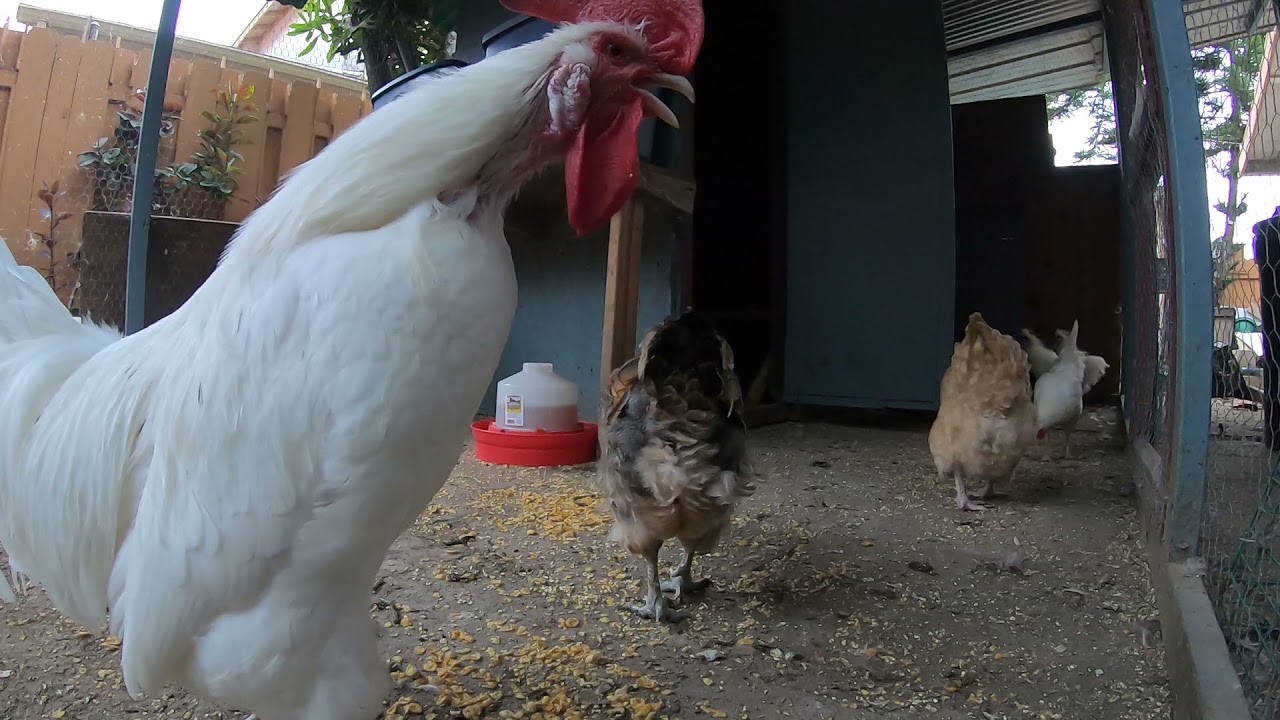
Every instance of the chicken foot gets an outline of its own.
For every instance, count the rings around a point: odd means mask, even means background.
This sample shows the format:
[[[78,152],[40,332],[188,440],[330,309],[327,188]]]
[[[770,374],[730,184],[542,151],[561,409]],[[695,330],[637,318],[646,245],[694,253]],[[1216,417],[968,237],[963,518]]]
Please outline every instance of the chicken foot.
[[[628,609],[645,619],[673,623],[677,623],[687,619],[689,614],[687,610],[673,608],[670,601],[662,592],[662,586],[658,564],[660,546],[645,552],[643,558],[644,570],[646,574],[646,598],[643,604],[632,606]]]
[[[982,512],[988,509],[984,506],[973,502],[968,495],[963,477],[957,472],[955,474],[956,496],[955,501],[958,509],[964,511],[969,511]]]
[[[680,564],[670,571],[670,579],[661,583],[662,592],[673,592],[676,598],[681,599],[686,595],[693,595],[705,592],[711,583],[710,579],[705,577],[695,582],[692,578],[692,566],[695,553],[687,547],[684,547],[684,556]]]

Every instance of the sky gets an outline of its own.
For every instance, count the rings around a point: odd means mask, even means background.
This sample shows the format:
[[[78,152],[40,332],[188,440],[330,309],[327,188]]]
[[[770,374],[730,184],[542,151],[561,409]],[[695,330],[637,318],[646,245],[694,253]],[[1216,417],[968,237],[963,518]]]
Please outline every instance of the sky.
[[[178,35],[221,44],[231,44],[262,6],[264,0],[182,0],[177,28]],[[153,29],[158,22],[162,0],[32,0],[26,4]],[[1251,228],[1254,223],[1271,216],[1280,201],[1280,176],[1251,177],[1242,178],[1241,188],[1249,208],[1238,224],[1237,242],[1246,242],[1246,256],[1252,257]],[[1083,112],[1050,125],[1058,166],[1075,164],[1074,153],[1084,147],[1089,129],[1089,119]],[[1206,174],[1209,207],[1226,196],[1226,181],[1210,168]],[[19,2],[15,0],[0,0],[0,20],[14,16]],[[1211,237],[1221,237],[1224,221],[1222,214],[1211,210]]]
[[[232,44],[263,4],[263,0],[182,0],[177,27],[178,35],[220,44]],[[53,9],[68,13],[95,17],[105,20],[147,28],[156,28],[163,0],[31,0],[20,4]],[[14,17],[19,4],[18,0],[0,0],[0,19]]]

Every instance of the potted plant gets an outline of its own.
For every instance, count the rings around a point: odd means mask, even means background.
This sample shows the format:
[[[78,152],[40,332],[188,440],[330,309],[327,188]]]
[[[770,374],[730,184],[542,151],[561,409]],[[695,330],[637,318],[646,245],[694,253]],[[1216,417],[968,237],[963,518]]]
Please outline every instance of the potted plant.
[[[407,74],[417,78],[466,64],[451,58],[455,36],[452,32],[460,4],[458,0],[404,0],[397,2],[377,0],[276,0],[299,9],[299,20],[289,31],[290,35],[304,37],[308,42],[299,55],[309,55],[322,41],[326,44],[328,60],[357,51],[364,66],[371,99],[387,101],[400,93],[390,92],[379,95],[379,91]]]

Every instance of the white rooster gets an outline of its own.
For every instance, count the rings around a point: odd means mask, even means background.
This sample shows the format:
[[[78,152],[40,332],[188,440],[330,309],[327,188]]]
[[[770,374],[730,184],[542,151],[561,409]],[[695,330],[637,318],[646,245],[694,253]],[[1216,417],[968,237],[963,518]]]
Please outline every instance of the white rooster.
[[[1078,348],[1079,322],[1075,321],[1070,331],[1056,330],[1062,344],[1052,363],[1035,381],[1033,399],[1037,412],[1040,435],[1046,435],[1049,429],[1060,429],[1063,433],[1063,458],[1069,460],[1069,439],[1083,411],[1083,396],[1095,384],[1107,367],[1104,359],[1088,355]],[[1090,363],[1088,358],[1096,358],[1096,362]],[[1044,349],[1048,354],[1054,351]],[[1034,361],[1034,354],[1028,354]]]
[[[1025,349],[1031,362],[1031,375],[1034,380],[1049,371],[1058,358],[1058,353],[1044,345],[1032,330],[1024,328],[1021,332],[1028,341]],[[1109,369],[1109,364],[1103,357],[1086,353],[1084,357],[1085,367],[1082,389],[1082,395],[1087,395],[1092,388],[1099,382]]]
[[[303,166],[242,226],[213,275],[178,311],[131,337],[73,320],[37,274],[17,267],[6,248],[0,255],[0,538],[12,564],[45,587],[57,607],[91,629],[106,623],[122,641],[123,676],[130,694],[158,693],[167,683],[268,720],[373,720],[391,686],[369,613],[370,589],[391,542],[422,512],[455,465],[468,427],[497,366],[516,308],[516,279],[503,232],[503,209],[530,176],[564,157],[570,222],[581,233],[607,220],[637,187],[637,128],[647,114],[675,122],[673,112],[641,86],[665,86],[693,98],[687,75],[700,49],[704,22],[699,0],[503,0],[510,9],[573,25],[426,84],[364,119]]]

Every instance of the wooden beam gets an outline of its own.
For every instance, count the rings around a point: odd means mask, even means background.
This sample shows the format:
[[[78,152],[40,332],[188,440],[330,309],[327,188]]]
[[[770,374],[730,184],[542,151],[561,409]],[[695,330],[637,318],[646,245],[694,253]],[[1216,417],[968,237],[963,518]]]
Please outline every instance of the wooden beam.
[[[612,372],[634,356],[636,350],[639,277],[644,221],[643,201],[633,196],[611,220],[607,266],[601,367],[601,387],[607,383]]]

